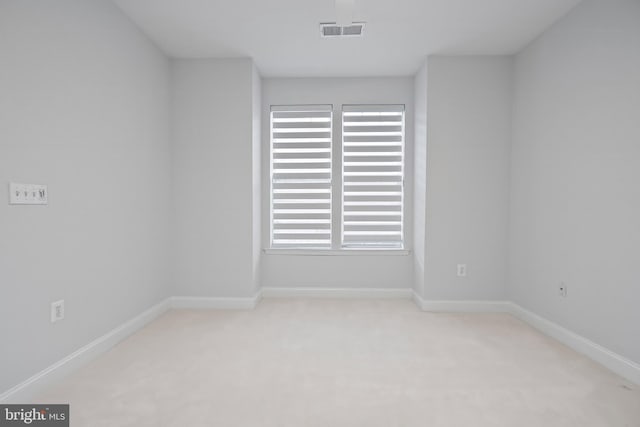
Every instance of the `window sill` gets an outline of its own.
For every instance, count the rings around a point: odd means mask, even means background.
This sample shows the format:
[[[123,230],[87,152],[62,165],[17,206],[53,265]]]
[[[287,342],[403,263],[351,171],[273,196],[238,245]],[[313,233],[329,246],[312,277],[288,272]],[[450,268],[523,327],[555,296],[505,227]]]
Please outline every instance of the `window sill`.
[[[338,250],[332,249],[290,249],[266,248],[262,251],[268,255],[310,256],[406,256],[410,255],[411,251],[407,249],[342,249]]]

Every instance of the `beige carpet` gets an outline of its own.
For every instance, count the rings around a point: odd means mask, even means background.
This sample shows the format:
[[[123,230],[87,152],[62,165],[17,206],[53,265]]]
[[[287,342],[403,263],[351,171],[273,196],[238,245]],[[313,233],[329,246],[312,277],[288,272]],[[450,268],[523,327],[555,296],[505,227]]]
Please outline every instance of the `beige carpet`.
[[[408,300],[263,300],[254,311],[211,311],[181,310],[171,311],[90,364],[39,396],[37,400],[49,403],[71,403],[71,426],[225,426],[364,426],[369,427],[416,426],[506,426],[510,427],[593,426],[640,426],[640,389],[507,314],[434,314],[421,312]]]

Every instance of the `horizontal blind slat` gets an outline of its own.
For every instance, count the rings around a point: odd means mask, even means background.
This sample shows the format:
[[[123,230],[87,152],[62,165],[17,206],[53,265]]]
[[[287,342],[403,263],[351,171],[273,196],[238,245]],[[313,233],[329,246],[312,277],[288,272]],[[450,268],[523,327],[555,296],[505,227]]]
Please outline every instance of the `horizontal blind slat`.
[[[376,105],[372,104],[366,105],[350,104],[342,105],[343,116],[358,115],[367,115],[372,114],[396,116],[402,115],[405,109],[404,104],[386,104]]]

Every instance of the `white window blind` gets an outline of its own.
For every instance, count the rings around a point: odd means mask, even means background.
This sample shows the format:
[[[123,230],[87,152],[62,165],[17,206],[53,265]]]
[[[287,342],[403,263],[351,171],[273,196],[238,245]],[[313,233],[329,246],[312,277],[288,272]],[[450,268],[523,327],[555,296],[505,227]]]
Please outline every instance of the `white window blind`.
[[[310,248],[326,249],[331,247],[332,237],[332,106],[320,106],[271,106],[271,248]]]
[[[394,105],[344,105],[342,115],[342,248],[403,248],[403,207],[404,185],[404,106]]]

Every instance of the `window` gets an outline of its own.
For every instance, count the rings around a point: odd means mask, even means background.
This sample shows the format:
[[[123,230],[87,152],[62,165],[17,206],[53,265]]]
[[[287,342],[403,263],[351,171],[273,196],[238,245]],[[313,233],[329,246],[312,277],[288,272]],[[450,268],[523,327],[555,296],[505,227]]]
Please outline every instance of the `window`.
[[[271,248],[297,248],[326,249],[331,248],[332,236],[332,106],[275,107],[271,108]]]
[[[343,106],[342,125],[342,248],[403,248],[404,129],[404,106]]]
[[[270,198],[271,248],[298,249],[402,249],[404,245],[403,218],[404,190],[404,106],[392,105],[343,105],[340,145],[333,152],[333,117],[331,104],[310,106],[272,106],[270,115],[271,131],[271,191]],[[336,229],[340,229],[339,237],[334,232],[333,221]],[[339,180],[334,180],[334,167]]]

